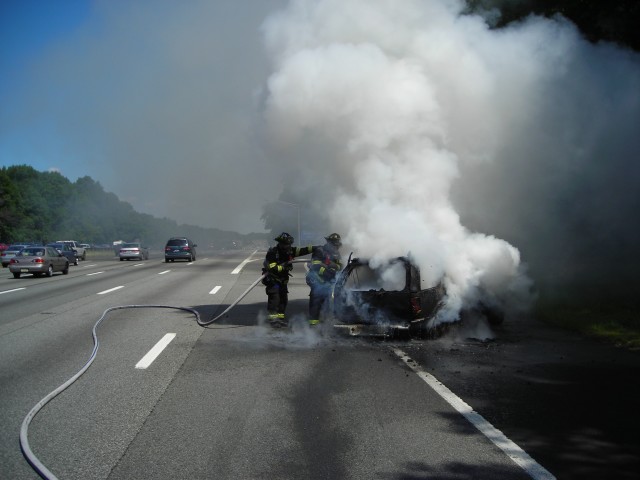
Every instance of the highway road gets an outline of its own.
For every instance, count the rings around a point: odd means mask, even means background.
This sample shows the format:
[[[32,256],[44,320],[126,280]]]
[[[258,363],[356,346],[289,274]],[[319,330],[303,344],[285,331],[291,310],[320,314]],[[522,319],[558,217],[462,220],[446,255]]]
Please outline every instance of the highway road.
[[[575,339],[528,324],[506,325],[492,342],[478,342],[459,335],[437,340],[385,341],[337,336],[327,328],[311,330],[303,324],[309,298],[302,265],[296,264],[290,288],[289,315],[295,326],[289,331],[274,331],[264,325],[265,293],[259,285],[219,321],[203,329],[192,312],[158,306],[177,306],[195,309],[204,321],[226,310],[259,276],[264,251],[200,252],[196,262],[165,263],[157,252],[147,261],[118,262],[115,258],[90,259],[53,278],[12,277],[7,269],[0,270],[0,479],[40,479],[20,451],[19,434],[24,418],[40,400],[80,370],[93,352],[92,328],[108,309],[119,306],[140,306],[109,311],[97,329],[99,350],[89,370],[36,414],[28,430],[29,446],[42,464],[60,479],[453,479],[602,478],[603,471],[616,473],[608,478],[638,478],[638,420],[625,409],[638,405],[638,394],[615,387],[605,380],[639,367],[638,355]],[[567,419],[582,420],[574,414],[615,395],[615,412],[593,427],[594,414],[576,429]],[[565,378],[569,371],[583,379],[585,384]],[[592,370],[570,369],[576,361]],[[609,390],[594,398],[598,384]],[[600,413],[610,409],[600,403]]]

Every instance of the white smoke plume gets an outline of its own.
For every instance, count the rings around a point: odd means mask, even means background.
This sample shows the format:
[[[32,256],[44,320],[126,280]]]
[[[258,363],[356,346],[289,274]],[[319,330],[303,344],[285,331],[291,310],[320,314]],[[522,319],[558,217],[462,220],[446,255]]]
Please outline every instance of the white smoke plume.
[[[463,226],[450,197],[453,184],[459,177],[462,162],[486,162],[494,153],[512,117],[524,114],[516,87],[511,95],[502,89],[518,79],[504,76],[531,78],[531,74],[517,71],[536,69],[536,62],[526,58],[526,44],[519,45],[517,35],[496,59],[495,51],[499,39],[479,17],[460,17],[463,2],[448,0],[429,1],[324,1],[293,1],[286,10],[268,20],[263,28],[276,70],[269,80],[266,118],[275,142],[284,150],[292,148],[304,153],[304,148],[295,146],[312,140],[317,145],[325,145],[326,157],[304,162],[306,178],[321,182],[332,227],[344,233],[345,244],[359,255],[383,262],[395,256],[411,254],[432,286],[443,279],[447,289],[447,305],[441,319],[455,320],[461,310],[482,301],[508,307],[507,302],[526,300],[531,285],[522,268],[519,250],[495,236],[472,232]]]
[[[637,299],[640,184],[640,55],[612,44],[587,42],[569,21],[532,16],[505,29],[493,30],[487,26],[494,20],[463,13],[463,0],[193,0],[189,2],[94,0],[86,20],[31,59],[30,68],[1,71],[0,78],[9,79],[10,91],[0,90],[0,164],[40,163],[69,177],[88,175],[142,212],[184,223],[249,233],[262,230],[262,207],[286,191],[281,200],[302,205],[303,234],[317,233],[316,241],[335,229],[345,237],[345,251],[378,260],[411,253],[431,283],[447,276],[451,315],[480,296],[504,302],[529,289],[524,262],[541,295],[577,293],[580,304],[586,299],[622,297]],[[317,221],[309,205],[325,216],[326,223]],[[8,19],[17,31],[24,28],[18,19]]]

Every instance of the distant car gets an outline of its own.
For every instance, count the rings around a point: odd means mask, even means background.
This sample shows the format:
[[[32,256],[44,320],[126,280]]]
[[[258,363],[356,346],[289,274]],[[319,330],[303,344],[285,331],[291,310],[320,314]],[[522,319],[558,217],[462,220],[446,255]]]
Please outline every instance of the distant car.
[[[141,243],[125,243],[120,246],[119,255],[120,261],[128,260],[131,259],[148,260],[149,256],[149,252],[147,247],[143,247]]]
[[[10,260],[9,268],[15,279],[18,278],[23,274],[32,274],[35,276],[40,276],[44,274],[50,278],[54,272],[62,272],[65,276],[69,271],[69,263],[68,259],[54,248],[47,246],[42,246],[36,247],[30,246],[24,248]]]
[[[190,262],[196,261],[196,249],[197,245],[187,237],[172,237],[167,242],[165,248],[165,262],[173,261],[177,259],[186,260]]]
[[[5,268],[9,266],[10,260],[18,254],[21,250],[28,245],[22,244],[12,244],[0,254],[1,256],[2,267]]]
[[[71,247],[68,243],[64,242],[56,242],[54,243],[47,244],[47,246],[52,247],[58,251],[68,259],[69,263],[74,265],[78,265],[79,259],[77,255],[77,251]]]
[[[54,243],[64,243],[68,245],[76,252],[76,256],[80,260],[86,260],[86,249],[77,242],[73,240],[59,240]]]
[[[407,336],[426,333],[429,328],[429,322],[442,307],[445,290],[441,284],[434,286],[423,286],[419,268],[408,257],[398,257],[391,260],[386,264],[376,268],[371,267],[367,259],[350,258],[345,268],[338,274],[329,305],[330,313],[334,320],[334,327],[351,335]]]

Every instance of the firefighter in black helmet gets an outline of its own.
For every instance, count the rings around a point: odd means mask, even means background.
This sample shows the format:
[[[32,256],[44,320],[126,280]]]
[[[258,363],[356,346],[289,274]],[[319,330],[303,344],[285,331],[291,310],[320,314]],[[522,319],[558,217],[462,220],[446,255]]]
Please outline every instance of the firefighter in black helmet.
[[[287,321],[285,317],[285,312],[288,301],[288,283],[291,271],[293,267],[291,261],[296,257],[310,254],[315,247],[310,245],[306,247],[293,247],[294,238],[289,234],[284,232],[275,238],[277,245],[268,249],[263,265],[263,274],[266,274],[262,281],[266,288],[267,300],[268,319],[271,325],[276,328],[287,326]]]
[[[342,269],[341,256],[339,250],[342,245],[340,234],[333,233],[324,238],[326,241],[325,245],[313,248],[311,264],[306,276],[306,282],[310,286],[309,317],[309,325],[319,325],[321,312],[323,305],[330,294],[337,274]]]

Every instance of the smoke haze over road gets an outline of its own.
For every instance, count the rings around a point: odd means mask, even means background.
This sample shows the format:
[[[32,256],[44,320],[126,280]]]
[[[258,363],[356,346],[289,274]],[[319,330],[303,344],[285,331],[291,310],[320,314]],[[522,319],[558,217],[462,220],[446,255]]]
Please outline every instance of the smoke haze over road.
[[[458,0],[406,1],[325,0],[275,1],[97,2],[87,23],[44,53],[1,116],[0,141],[11,145],[16,163],[32,163],[28,158],[48,158],[65,176],[89,175],[140,211],[188,223],[244,232],[260,231],[263,204],[278,197],[286,179],[294,202],[328,213],[318,229],[343,233],[346,248],[382,259],[411,252],[434,282],[446,273],[452,295],[451,312],[487,293],[499,301],[525,298],[530,286],[526,272],[549,289],[570,285],[631,289],[637,263],[632,248],[638,244],[640,121],[640,55],[610,44],[589,44],[567,20],[532,17],[505,29],[491,30],[480,15],[463,15],[464,3]]]

